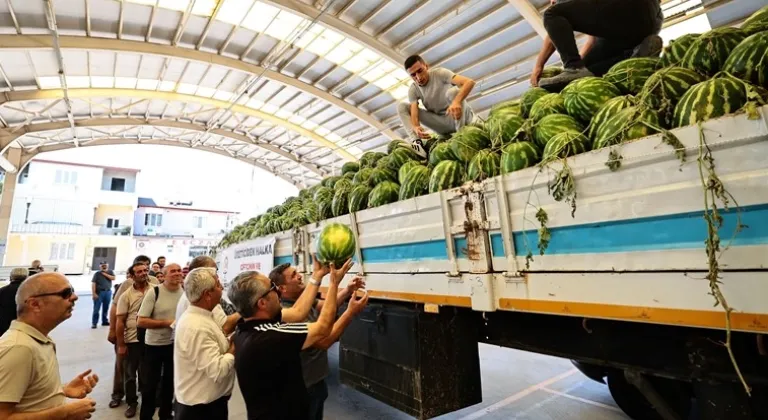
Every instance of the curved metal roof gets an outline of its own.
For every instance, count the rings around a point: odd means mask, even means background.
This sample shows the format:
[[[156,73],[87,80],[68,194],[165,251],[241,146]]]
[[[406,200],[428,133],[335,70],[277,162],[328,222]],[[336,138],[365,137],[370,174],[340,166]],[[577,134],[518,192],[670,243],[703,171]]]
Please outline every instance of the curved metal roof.
[[[400,64],[408,54],[420,53],[432,66],[443,66],[477,80],[469,102],[482,115],[495,103],[520,96],[528,87],[527,79],[541,42],[542,25],[539,15],[549,0],[46,0],[40,1],[8,0],[0,3],[0,119],[0,148],[23,147],[26,154],[56,149],[118,143],[168,144],[201,148],[254,164],[300,186],[310,185],[338,169],[341,164],[404,134],[392,106],[406,96],[410,80]],[[763,4],[762,0],[663,0],[670,26],[705,13],[712,27],[737,24]]]

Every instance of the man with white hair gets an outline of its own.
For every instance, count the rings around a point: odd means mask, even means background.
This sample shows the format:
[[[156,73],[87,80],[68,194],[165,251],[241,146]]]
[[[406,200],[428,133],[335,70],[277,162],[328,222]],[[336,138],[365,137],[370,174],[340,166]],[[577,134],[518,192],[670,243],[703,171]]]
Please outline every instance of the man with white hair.
[[[240,319],[238,312],[231,315],[227,315],[220,303],[213,308],[212,313],[215,321],[223,331],[226,336],[233,332],[237,323]],[[214,259],[206,255],[195,257],[189,266],[191,271],[198,268],[212,268],[216,271],[217,265]],[[182,315],[191,304],[185,293],[179,300],[176,311],[176,319],[180,319]]]
[[[189,272],[184,283],[185,294],[191,304],[177,320],[174,345],[174,377],[176,403],[175,420],[205,419],[210,420],[228,420],[228,403],[235,379],[234,360],[234,345],[224,334],[215,320],[212,312],[221,300],[223,289],[214,268],[195,268]]]
[[[0,335],[4,334],[9,328],[12,321],[16,319],[17,315],[17,311],[15,299],[16,293],[20,285],[30,274],[27,268],[16,268],[12,269],[10,276],[10,284],[0,288]]]
[[[78,375],[68,384],[62,387],[55,346],[48,334],[63,321],[71,317],[75,302],[78,298],[67,278],[58,273],[40,273],[22,282],[15,297],[18,318],[12,322],[10,328],[0,339],[0,419],[49,420],[78,420],[90,418],[95,409],[95,401],[86,397],[98,382],[98,377],[88,370]],[[67,398],[75,399],[71,403]]]

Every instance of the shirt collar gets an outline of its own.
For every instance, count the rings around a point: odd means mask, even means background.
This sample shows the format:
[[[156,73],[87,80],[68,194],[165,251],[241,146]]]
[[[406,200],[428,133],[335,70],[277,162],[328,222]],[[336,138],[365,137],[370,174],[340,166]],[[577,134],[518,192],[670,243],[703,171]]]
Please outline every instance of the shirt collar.
[[[191,304],[190,304],[187,310],[189,312],[213,318],[213,314],[212,311],[209,311]]]
[[[53,343],[53,341],[48,337],[44,335],[38,330],[30,325],[18,320],[11,321],[10,329],[18,331],[25,334],[39,342],[43,344]]]

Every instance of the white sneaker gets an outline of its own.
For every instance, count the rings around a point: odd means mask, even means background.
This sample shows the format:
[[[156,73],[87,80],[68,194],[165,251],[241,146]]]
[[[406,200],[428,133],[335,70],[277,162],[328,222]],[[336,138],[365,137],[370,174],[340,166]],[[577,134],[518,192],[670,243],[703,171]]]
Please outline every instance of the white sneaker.
[[[411,146],[412,150],[422,158],[426,158],[427,154],[423,146],[423,143],[419,140],[413,140],[411,144]]]

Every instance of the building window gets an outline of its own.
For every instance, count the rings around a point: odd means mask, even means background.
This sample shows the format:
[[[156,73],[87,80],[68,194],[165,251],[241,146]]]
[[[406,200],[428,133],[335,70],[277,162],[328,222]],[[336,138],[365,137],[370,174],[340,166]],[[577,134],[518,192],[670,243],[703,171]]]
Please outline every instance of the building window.
[[[144,225],[147,226],[151,226],[158,227],[162,226],[162,214],[145,214],[145,218]]]
[[[52,261],[69,261],[74,260],[75,247],[75,243],[57,243],[55,242],[51,244],[50,257],[49,259]]]
[[[120,178],[113,178],[111,179],[111,183],[110,190],[113,191],[125,191],[125,181],[127,180]]]
[[[77,185],[77,171],[69,171],[57,169],[55,175],[55,184],[62,184]]]
[[[201,229],[204,227],[205,221],[205,217],[201,216],[193,216],[193,227],[196,228]]]
[[[118,228],[119,226],[119,219],[115,219],[109,218],[107,220],[107,227],[110,228]]]

